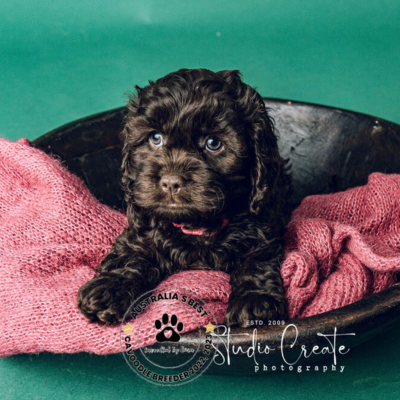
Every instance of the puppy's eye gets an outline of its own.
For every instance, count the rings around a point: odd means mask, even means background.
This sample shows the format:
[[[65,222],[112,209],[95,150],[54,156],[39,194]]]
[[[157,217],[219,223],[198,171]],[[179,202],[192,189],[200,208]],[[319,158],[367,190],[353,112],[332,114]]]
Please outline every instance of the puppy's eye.
[[[149,137],[150,142],[153,146],[158,147],[162,146],[163,142],[163,137],[161,133],[155,131],[151,133]]]
[[[220,150],[222,150],[223,146],[222,142],[217,138],[213,137],[211,137],[207,139],[205,149],[211,152],[217,152]]]

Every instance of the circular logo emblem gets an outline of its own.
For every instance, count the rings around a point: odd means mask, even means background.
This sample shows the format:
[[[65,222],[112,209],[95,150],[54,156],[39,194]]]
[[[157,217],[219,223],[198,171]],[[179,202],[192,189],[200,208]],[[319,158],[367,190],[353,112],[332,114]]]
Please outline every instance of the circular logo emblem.
[[[154,384],[168,386],[182,385],[195,379],[203,373],[210,365],[216,352],[212,342],[212,335],[217,322],[211,310],[203,300],[187,290],[168,287],[170,288],[158,288],[156,292],[149,292],[144,294],[131,305],[125,315],[121,325],[121,347],[123,355],[130,368],[142,378]],[[182,335],[189,331],[188,335]]]

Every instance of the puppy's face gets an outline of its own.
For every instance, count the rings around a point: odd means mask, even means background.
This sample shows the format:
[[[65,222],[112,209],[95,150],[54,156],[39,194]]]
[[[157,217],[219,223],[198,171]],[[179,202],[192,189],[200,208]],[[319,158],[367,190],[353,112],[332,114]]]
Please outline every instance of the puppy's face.
[[[142,89],[138,89],[138,95],[130,103],[130,110],[125,131],[124,162],[124,186],[129,195],[129,200],[157,217],[192,225],[209,225],[211,220],[226,216],[233,205],[239,206],[244,197],[247,203],[253,187],[256,158],[254,144],[250,139],[249,131],[253,128],[246,120],[239,109],[239,102],[229,93],[233,89],[223,76],[203,70],[185,70],[168,76]]]
[[[232,104],[219,98],[208,98],[206,103],[200,98],[194,96],[183,104],[174,104],[169,97],[160,97],[143,108],[143,114],[131,121],[134,127],[130,138],[134,147],[132,154],[132,161],[135,168],[134,177],[134,201],[138,206],[148,209],[154,214],[180,222],[190,222],[207,219],[223,214],[230,201],[236,198],[250,186],[245,182],[249,177],[247,165],[247,146],[243,132],[244,127],[236,120]],[[213,110],[208,103],[220,103]]]

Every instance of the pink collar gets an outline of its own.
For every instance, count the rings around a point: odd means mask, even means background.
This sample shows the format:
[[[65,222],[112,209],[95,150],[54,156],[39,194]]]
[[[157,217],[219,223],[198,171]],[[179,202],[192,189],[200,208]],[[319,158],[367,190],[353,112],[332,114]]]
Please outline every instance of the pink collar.
[[[200,229],[185,229],[183,224],[171,223],[176,227],[181,228],[181,229],[184,234],[191,235],[196,235],[200,236],[202,235],[210,237],[210,236],[214,236],[218,231],[213,231],[209,233],[206,233],[207,229],[206,228]],[[228,223],[228,219],[223,219],[220,229],[221,230],[225,227],[226,227]]]

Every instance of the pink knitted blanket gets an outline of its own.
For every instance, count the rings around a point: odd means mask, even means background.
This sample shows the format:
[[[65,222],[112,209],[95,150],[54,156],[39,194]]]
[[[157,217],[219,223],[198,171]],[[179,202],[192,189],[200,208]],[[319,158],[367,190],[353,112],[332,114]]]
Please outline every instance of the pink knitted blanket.
[[[0,356],[47,351],[58,353],[88,352],[107,354],[120,352],[120,326],[104,327],[89,323],[76,309],[76,295],[79,287],[92,277],[96,267],[126,223],[125,215],[101,204],[91,195],[81,180],[67,172],[61,164],[44,153],[30,146],[27,140],[12,142],[0,138]],[[348,304],[389,286],[395,282],[395,273],[400,267],[400,175],[371,174],[368,185],[341,193],[307,198],[295,212],[287,232],[288,247],[287,256],[281,269],[288,297],[291,317],[309,316]],[[206,301],[219,323],[223,323],[224,313],[230,291],[229,278],[225,273],[208,271],[185,271],[168,278],[161,286],[185,288]],[[142,329],[149,334],[145,345],[155,343],[155,326],[147,326]],[[184,332],[194,328],[189,324],[184,324]]]

